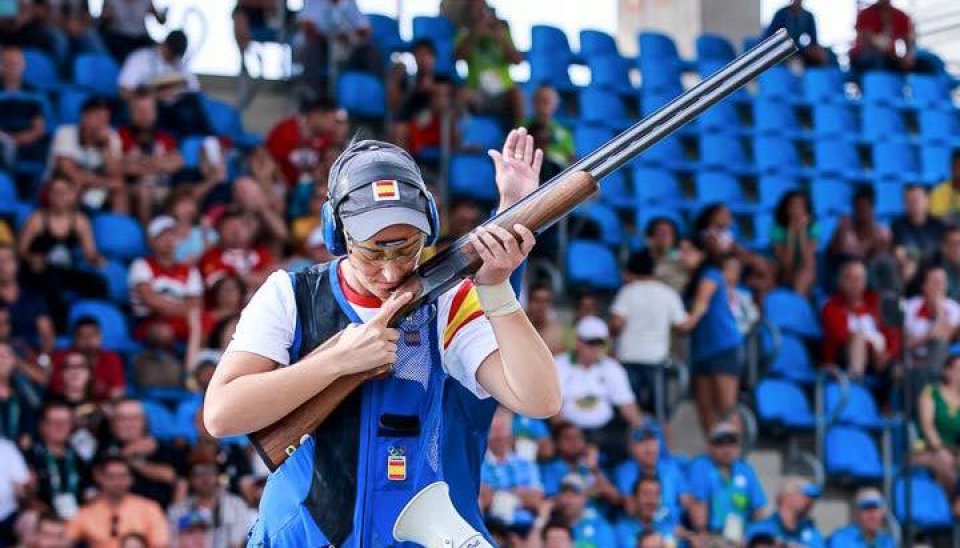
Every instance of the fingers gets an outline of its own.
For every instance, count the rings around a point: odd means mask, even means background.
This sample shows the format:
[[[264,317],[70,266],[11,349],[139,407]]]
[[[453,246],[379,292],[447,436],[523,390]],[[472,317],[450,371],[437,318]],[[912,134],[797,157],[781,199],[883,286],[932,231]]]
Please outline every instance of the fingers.
[[[502,248],[511,254],[515,254],[519,252],[519,245],[516,237],[504,228],[494,224],[490,224],[487,230],[491,233],[500,241]]]
[[[523,162],[528,165],[530,165],[534,158],[534,140],[532,136],[527,133],[525,128],[520,128],[523,132],[523,140],[522,140],[524,148],[523,153]]]
[[[488,150],[488,154],[494,162],[496,172],[499,173],[503,171],[503,167],[504,159],[503,155],[498,151],[492,149]]]
[[[504,143],[502,151],[502,156],[509,159],[514,157],[518,139],[519,135],[516,129],[510,131]]]
[[[532,167],[535,172],[539,175],[543,161],[544,155],[543,150],[538,148],[535,152]]]
[[[523,225],[519,224],[514,224],[513,229],[520,239],[520,249],[524,256],[528,255],[536,244],[536,238],[532,231]]]
[[[375,316],[371,319],[370,324],[376,324],[382,326],[386,326],[393,317],[399,312],[402,307],[411,301],[413,294],[409,292],[394,293],[383,303]]]

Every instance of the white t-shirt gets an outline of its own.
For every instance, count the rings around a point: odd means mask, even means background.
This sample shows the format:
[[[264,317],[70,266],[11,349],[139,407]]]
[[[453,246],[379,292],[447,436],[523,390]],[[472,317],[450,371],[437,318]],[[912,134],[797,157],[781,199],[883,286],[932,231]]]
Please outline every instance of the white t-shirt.
[[[476,373],[485,358],[498,349],[497,343],[490,322],[483,313],[472,282],[465,280],[439,297],[437,305],[438,338],[442,348],[442,365],[445,371],[478,397],[485,398],[490,396],[476,380]],[[283,365],[289,365],[288,349],[294,341],[297,317],[296,301],[288,272],[280,270],[270,275],[244,308],[232,339],[225,352],[244,351],[255,353]],[[363,321],[369,321],[380,309],[361,306],[351,301],[352,307]]]
[[[635,397],[630,386],[626,371],[622,365],[612,358],[605,356],[596,364],[586,367],[572,363],[570,353],[564,353],[554,358],[563,394],[562,416],[581,428],[597,428],[606,424],[614,417],[614,406],[635,402]]]
[[[0,477],[0,520],[4,520],[17,510],[16,487],[26,483],[29,478],[29,472],[25,460],[13,442],[6,439],[0,439]]]
[[[130,54],[124,63],[118,77],[118,84],[121,89],[136,89],[141,86],[150,85],[153,80],[159,77],[178,76],[183,78],[187,88],[192,91],[200,90],[199,82],[194,74],[189,71],[181,61],[174,64],[169,63],[160,55],[159,47],[148,47],[139,49]]]
[[[623,318],[625,323],[621,333],[617,340],[616,351],[617,358],[624,363],[658,364],[667,359],[670,351],[671,327],[682,323],[687,320],[687,315],[679,294],[671,287],[654,279],[630,282],[619,290],[611,307],[612,313]]]
[[[130,290],[132,307],[135,315],[141,317],[150,315],[151,310],[142,302],[136,290],[137,286],[143,283],[149,284],[155,293],[182,301],[192,297],[200,297],[203,293],[203,280],[198,270],[194,267],[179,263],[175,263],[167,267],[161,265],[152,258],[138,258],[131,264],[128,276],[128,286]]]
[[[933,326],[935,319],[929,309],[925,306],[923,297],[919,296],[909,299],[906,305],[905,324],[906,331],[909,339],[918,339],[927,335]],[[960,326],[960,304],[948,297],[943,304],[943,312],[947,324],[953,328]]]
[[[302,9],[298,15],[299,21],[312,23],[320,33],[327,35],[344,32],[348,32],[370,27],[368,19],[357,7],[355,0],[341,0],[334,5],[328,0],[306,0]]]
[[[77,163],[81,168],[91,171],[96,172],[104,168],[107,155],[118,159],[122,154],[122,142],[116,130],[110,129],[107,144],[105,148],[81,145],[79,125],[62,125],[56,131],[52,140],[50,169],[52,170],[56,159],[62,157],[70,159]]]

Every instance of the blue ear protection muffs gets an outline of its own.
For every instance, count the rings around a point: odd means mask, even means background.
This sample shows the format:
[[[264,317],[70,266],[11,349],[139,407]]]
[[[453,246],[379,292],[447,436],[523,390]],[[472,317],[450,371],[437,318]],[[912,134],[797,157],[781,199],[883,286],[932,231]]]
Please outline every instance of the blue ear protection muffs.
[[[440,226],[438,210],[434,198],[427,188],[413,158],[403,149],[392,144],[374,140],[353,141],[335,161],[330,170],[328,181],[328,198],[321,211],[321,219],[325,244],[330,253],[336,256],[347,255],[347,244],[338,215],[338,209],[343,200],[353,191],[371,182],[376,179],[365,179],[351,180],[344,175],[350,165],[359,158],[363,159],[364,153],[374,151],[393,156],[385,161],[384,169],[392,169],[401,173],[384,173],[383,178],[395,178],[399,183],[417,187],[426,199],[428,220],[431,232],[427,237],[425,245],[434,245],[439,238]]]

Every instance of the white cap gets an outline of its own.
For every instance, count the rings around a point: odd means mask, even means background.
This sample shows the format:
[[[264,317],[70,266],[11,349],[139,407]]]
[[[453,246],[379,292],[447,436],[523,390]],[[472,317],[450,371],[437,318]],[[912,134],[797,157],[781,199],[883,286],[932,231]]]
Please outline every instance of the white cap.
[[[605,340],[609,339],[609,331],[605,322],[600,318],[596,316],[586,316],[577,323],[576,330],[577,337],[582,340]]]
[[[167,230],[174,228],[176,225],[176,221],[170,216],[163,215],[155,218],[149,223],[147,231],[148,235],[151,239],[158,236]]]
[[[318,226],[311,231],[307,237],[306,244],[308,248],[314,248],[322,246],[325,246],[324,232],[322,224],[318,224]]]

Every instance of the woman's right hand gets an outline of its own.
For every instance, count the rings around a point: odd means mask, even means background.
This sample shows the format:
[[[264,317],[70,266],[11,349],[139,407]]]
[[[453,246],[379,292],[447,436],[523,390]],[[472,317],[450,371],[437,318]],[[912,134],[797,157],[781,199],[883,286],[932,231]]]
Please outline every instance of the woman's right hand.
[[[399,330],[387,327],[388,323],[398,311],[412,299],[412,293],[395,294],[381,305],[377,313],[368,323],[348,325],[341,333],[333,349],[337,356],[342,373],[346,375],[364,372],[383,367],[384,371],[389,370],[397,359],[397,341],[400,335]]]

